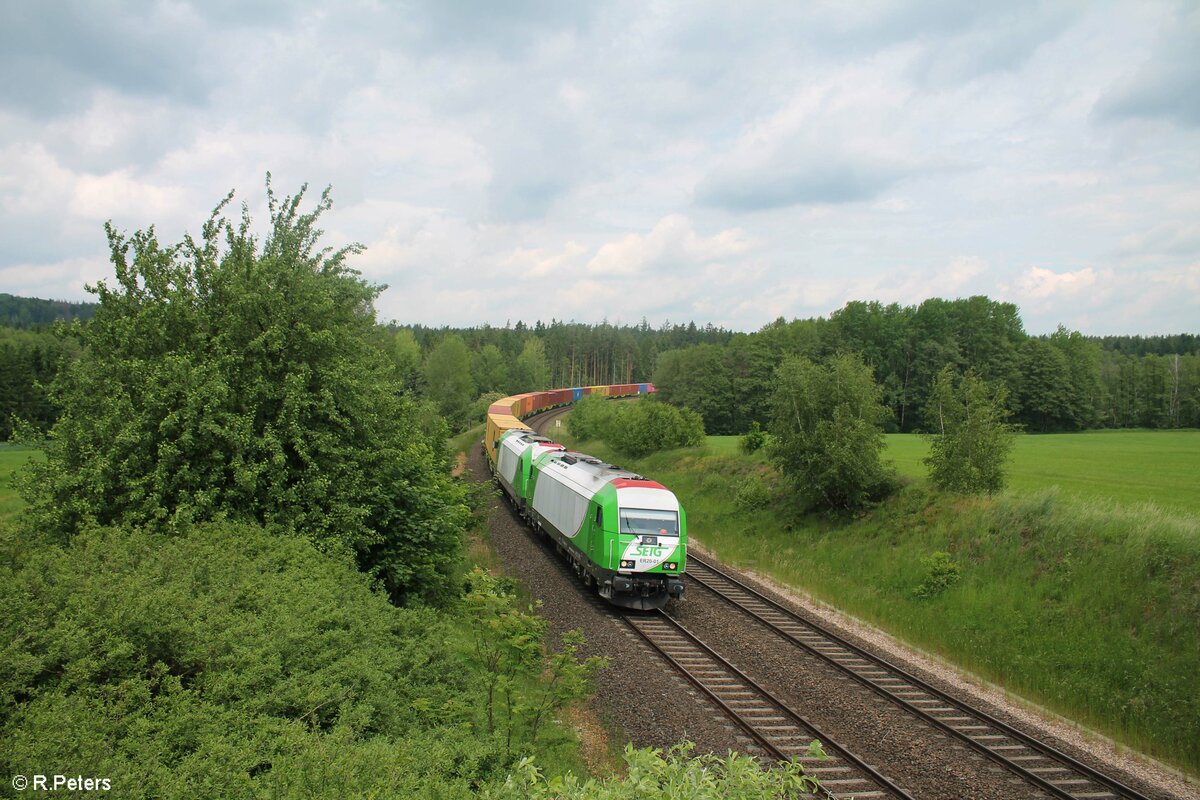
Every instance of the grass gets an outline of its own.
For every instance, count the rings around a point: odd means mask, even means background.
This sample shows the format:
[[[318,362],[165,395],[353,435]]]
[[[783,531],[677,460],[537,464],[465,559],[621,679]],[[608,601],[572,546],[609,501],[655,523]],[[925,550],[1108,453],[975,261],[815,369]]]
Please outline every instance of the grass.
[[[1022,437],[1012,468],[1017,489],[994,498],[962,498],[937,494],[922,480],[913,482],[868,515],[850,521],[796,513],[788,504],[788,492],[760,453],[748,458],[737,450],[735,437],[711,437],[706,447],[656,454],[641,461],[618,461],[672,487],[688,510],[689,533],[731,563],[766,573],[1045,706],[1196,775],[1200,773],[1200,517],[1188,509],[1186,480],[1171,481],[1177,469],[1192,477],[1200,473],[1194,461],[1195,433],[1116,432],[1072,437]],[[920,590],[934,575],[934,553],[946,553],[958,572],[958,580],[922,598]],[[903,473],[920,466],[919,437],[888,439]],[[601,458],[613,455],[602,443],[576,443]],[[1151,497],[1177,501],[1173,509],[1146,503]],[[1137,487],[1168,487],[1154,495]],[[1115,485],[1106,495],[1106,474]]]
[[[1200,431],[1138,431],[1097,431],[1069,434],[1021,435],[1017,437],[1008,470],[1010,490],[1019,492],[1040,491],[1052,486],[1058,487],[1064,497],[1108,501],[1130,506],[1151,503],[1169,509],[1200,514]],[[927,472],[922,460],[928,454],[928,442],[916,434],[893,434],[887,436],[886,456],[894,461],[900,474],[922,480]],[[722,452],[728,445],[724,440],[737,437],[709,437],[719,441],[714,452]]]
[[[15,473],[31,459],[40,460],[45,457],[39,449],[4,443],[0,443],[0,523],[12,519],[23,506],[23,502],[19,497],[13,484]]]
[[[449,445],[451,453],[459,453],[468,454],[471,447],[481,441],[483,437],[484,425],[480,424],[451,438]]]

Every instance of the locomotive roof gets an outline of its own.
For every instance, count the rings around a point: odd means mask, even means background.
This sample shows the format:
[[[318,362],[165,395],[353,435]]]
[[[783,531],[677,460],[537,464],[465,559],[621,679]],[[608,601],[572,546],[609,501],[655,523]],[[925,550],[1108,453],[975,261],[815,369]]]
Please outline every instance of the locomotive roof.
[[[667,490],[659,484],[636,473],[605,462],[590,455],[575,451],[549,453],[550,461],[559,466],[558,475],[592,496],[606,485],[611,483],[620,486]]]

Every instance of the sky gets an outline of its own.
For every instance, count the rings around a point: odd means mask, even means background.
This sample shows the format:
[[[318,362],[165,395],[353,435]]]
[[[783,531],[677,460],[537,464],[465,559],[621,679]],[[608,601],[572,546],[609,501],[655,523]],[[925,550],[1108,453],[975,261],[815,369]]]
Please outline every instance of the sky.
[[[824,316],[855,299],[914,305],[929,297],[986,296],[1018,305],[1028,333],[1048,333],[1061,324],[1089,335],[1200,332],[1200,2],[775,2],[711,3],[411,0],[139,2],[8,0],[0,8],[0,292],[57,299],[89,299],[85,286],[110,276],[104,222],[130,233],[153,225],[163,243],[197,234],[214,206],[231,190],[260,224],[266,217],[265,175],[281,194],[332,187],[333,209],[322,219],[328,245],[361,242],[367,249],[349,262],[370,281],[388,286],[375,305],[382,321],[459,326],[557,320],[657,325],[692,321],[752,332],[776,318]]]

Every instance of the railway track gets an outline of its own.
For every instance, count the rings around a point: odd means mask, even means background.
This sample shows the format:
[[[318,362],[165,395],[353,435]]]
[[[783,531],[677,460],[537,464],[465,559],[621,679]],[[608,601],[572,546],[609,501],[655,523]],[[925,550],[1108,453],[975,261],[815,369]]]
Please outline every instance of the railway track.
[[[795,759],[820,782],[820,793],[829,798],[898,798],[912,800],[911,796],[862,760],[834,743],[810,722],[779,700],[665,613],[622,613],[611,611],[715,705],[757,742],[772,758],[782,761]],[[821,743],[824,756],[811,753],[809,748],[816,740]]]
[[[1066,800],[1148,800],[1146,796],[1079,761],[940,690],[885,659],[859,647],[788,609],[702,558],[688,552],[686,577],[804,650],[829,663],[869,689],[957,739],[1052,796]]]

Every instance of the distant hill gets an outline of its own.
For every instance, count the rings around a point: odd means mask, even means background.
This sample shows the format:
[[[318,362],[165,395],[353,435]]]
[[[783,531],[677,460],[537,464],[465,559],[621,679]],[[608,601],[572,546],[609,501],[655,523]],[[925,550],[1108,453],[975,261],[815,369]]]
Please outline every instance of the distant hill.
[[[0,326],[4,326],[22,329],[29,329],[47,326],[59,320],[68,321],[76,320],[87,321],[94,316],[98,304],[85,302],[81,303],[33,298],[20,297],[5,293],[0,293]]]

